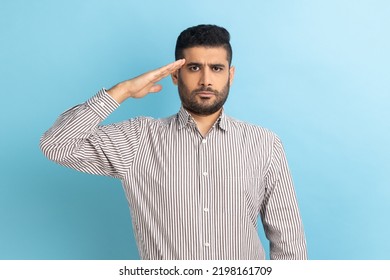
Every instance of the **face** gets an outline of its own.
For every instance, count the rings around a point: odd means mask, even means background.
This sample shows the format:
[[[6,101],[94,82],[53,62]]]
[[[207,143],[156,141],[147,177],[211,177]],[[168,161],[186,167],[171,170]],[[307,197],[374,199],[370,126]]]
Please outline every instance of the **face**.
[[[210,115],[219,112],[224,104],[228,96],[230,86],[232,83],[234,75],[234,67],[229,67],[229,63],[227,59],[227,51],[222,47],[193,47],[184,50],[183,54],[186,61],[180,70],[172,74],[173,82],[178,85],[179,94],[183,107],[191,113],[204,116]]]

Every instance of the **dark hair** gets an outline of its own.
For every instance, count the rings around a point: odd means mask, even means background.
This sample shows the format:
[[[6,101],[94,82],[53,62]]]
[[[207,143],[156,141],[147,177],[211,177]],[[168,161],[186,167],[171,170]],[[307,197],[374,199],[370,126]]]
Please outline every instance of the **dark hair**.
[[[177,39],[175,51],[175,56],[176,60],[184,58],[183,51],[184,49],[198,46],[211,47],[223,47],[227,52],[227,59],[230,66],[232,59],[232,49],[230,43],[230,34],[225,28],[214,25],[206,25],[202,24],[197,26],[191,27],[181,32]]]

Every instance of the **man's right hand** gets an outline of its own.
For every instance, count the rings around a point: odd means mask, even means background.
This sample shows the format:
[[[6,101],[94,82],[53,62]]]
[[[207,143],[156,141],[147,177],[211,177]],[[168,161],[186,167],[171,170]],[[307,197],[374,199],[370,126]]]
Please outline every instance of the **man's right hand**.
[[[162,88],[162,86],[157,84],[156,83],[182,67],[185,63],[185,59],[181,59],[157,69],[153,70],[131,79],[122,82],[116,85],[107,91],[108,94],[116,100],[119,104],[128,98],[141,98],[145,96],[150,93],[159,92]]]

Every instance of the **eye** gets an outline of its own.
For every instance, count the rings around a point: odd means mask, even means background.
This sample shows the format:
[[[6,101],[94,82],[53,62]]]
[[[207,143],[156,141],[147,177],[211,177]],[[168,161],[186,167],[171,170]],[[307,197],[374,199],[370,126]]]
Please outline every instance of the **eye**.
[[[195,65],[191,65],[193,66],[189,66],[188,69],[191,71],[195,72],[200,70],[200,67]]]
[[[217,66],[213,66],[212,69],[214,72],[219,72],[223,71],[223,67]]]

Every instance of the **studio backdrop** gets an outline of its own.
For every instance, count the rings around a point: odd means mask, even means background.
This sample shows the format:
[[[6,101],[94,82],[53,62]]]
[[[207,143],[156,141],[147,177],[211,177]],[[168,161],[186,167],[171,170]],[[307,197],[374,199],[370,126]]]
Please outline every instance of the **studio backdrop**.
[[[128,206],[120,181],[110,178],[85,174],[60,166],[46,159],[39,149],[39,138],[63,111],[86,100],[103,87],[108,88],[117,83],[173,61],[175,41],[179,33],[187,27],[203,23],[217,24],[228,29],[231,34],[236,75],[225,108],[227,113],[235,118],[271,129],[282,138],[293,177],[306,234],[310,259],[389,259],[390,167],[390,68],[390,2],[383,0],[248,1],[220,1],[88,0],[48,1],[2,0],[0,4],[0,89],[1,93],[0,182],[0,259],[139,259]],[[150,95],[143,99],[126,101],[103,123],[111,123],[139,116],[165,117],[176,113],[180,106],[177,89],[168,78],[161,82],[163,89],[161,93]],[[267,242],[259,226],[262,241],[268,252]]]

